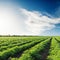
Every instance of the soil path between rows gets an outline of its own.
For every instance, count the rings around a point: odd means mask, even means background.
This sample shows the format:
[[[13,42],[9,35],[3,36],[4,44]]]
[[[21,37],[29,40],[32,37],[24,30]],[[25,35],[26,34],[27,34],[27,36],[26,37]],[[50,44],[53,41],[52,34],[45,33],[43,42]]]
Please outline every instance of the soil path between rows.
[[[51,38],[49,43],[48,46],[47,45],[44,51],[40,53],[41,57],[42,57],[41,60],[46,60],[49,53],[50,48],[51,44],[52,38]]]

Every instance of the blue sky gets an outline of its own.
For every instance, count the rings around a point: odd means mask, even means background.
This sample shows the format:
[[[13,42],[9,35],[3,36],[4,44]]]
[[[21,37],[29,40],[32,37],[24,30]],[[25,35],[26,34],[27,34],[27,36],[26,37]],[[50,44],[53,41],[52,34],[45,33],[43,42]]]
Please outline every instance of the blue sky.
[[[53,15],[53,16],[58,17],[57,15],[55,16],[56,9],[57,10],[60,6],[60,0],[13,0],[10,2],[14,3],[18,4],[18,5],[23,7],[24,8],[31,10],[42,11],[42,12],[46,12]]]
[[[60,0],[0,0],[0,18],[1,16],[0,21],[0,34],[10,34],[15,35],[13,34],[18,35],[60,35]]]

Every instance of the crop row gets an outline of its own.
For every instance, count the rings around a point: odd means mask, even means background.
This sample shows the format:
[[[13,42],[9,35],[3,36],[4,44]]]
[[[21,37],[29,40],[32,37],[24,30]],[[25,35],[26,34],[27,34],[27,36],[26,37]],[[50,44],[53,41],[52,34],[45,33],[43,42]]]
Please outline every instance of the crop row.
[[[20,46],[31,42],[33,41],[26,41],[26,42],[15,44],[11,44],[7,46],[1,46],[0,51],[1,52],[8,49],[12,48],[16,46]]]
[[[37,40],[33,41],[30,43],[25,44],[21,46],[16,46],[7,50],[6,50],[2,52],[0,52],[0,60],[6,60],[10,57],[12,56],[12,57],[21,52],[37,44],[44,40],[45,39],[41,40]]]
[[[50,50],[47,60],[60,60],[60,43],[54,38],[53,37],[51,44]]]
[[[44,53],[42,52],[47,48],[51,41],[51,38],[50,38],[48,39],[47,39],[36,45],[31,48],[24,51],[20,58],[13,58],[10,60],[40,60],[41,59],[42,60],[42,55],[38,53],[42,53],[40,52]]]
[[[29,43],[36,40],[39,40],[40,39],[40,40],[43,40],[41,38],[30,38],[30,37],[29,38],[20,38],[20,39],[15,39],[15,38],[5,38],[5,39],[8,39],[8,40],[4,40],[4,43],[2,43],[0,44],[0,52],[4,51],[5,50],[12,48],[12,47],[19,46],[24,44]],[[45,38],[47,38],[46,36]],[[12,39],[11,41],[10,39]],[[1,39],[1,38],[0,38]],[[4,38],[3,39],[4,39]],[[44,38],[43,38],[44,39]],[[15,40],[14,39],[15,39]],[[30,40],[29,40],[30,39]],[[3,40],[2,41],[3,41]]]
[[[24,38],[19,37],[21,38],[14,37],[16,38],[11,37],[13,38],[9,37],[11,38],[5,37],[7,38],[1,37],[0,38],[0,47],[3,46],[8,46],[10,43],[10,45],[13,44],[22,43],[28,41],[33,41],[46,38],[48,37],[42,37],[44,38],[40,37],[32,37],[34,38],[30,37],[24,37],[26,38],[22,37]]]

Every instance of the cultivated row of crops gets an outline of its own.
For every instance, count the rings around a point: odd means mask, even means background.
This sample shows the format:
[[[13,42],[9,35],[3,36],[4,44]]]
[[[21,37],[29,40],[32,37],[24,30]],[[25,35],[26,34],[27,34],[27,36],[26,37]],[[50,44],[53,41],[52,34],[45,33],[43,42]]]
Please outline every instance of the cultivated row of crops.
[[[55,37],[41,36],[30,37],[32,36],[28,37],[0,37],[0,60],[60,60],[60,56],[59,58],[60,54],[59,56],[60,50],[60,42],[59,41],[60,37]]]
[[[58,38],[56,39],[57,38],[53,38],[51,44],[49,55],[47,59],[50,60],[60,60],[60,43]]]

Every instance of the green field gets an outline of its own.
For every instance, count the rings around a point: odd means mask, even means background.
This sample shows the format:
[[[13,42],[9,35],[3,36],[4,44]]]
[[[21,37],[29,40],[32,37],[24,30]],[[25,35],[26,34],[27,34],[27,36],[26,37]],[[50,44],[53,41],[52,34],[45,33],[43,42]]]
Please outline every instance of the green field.
[[[22,37],[0,37],[0,60],[60,60],[60,37],[58,36],[50,36],[52,37],[48,36],[28,36],[24,37],[20,36]]]

